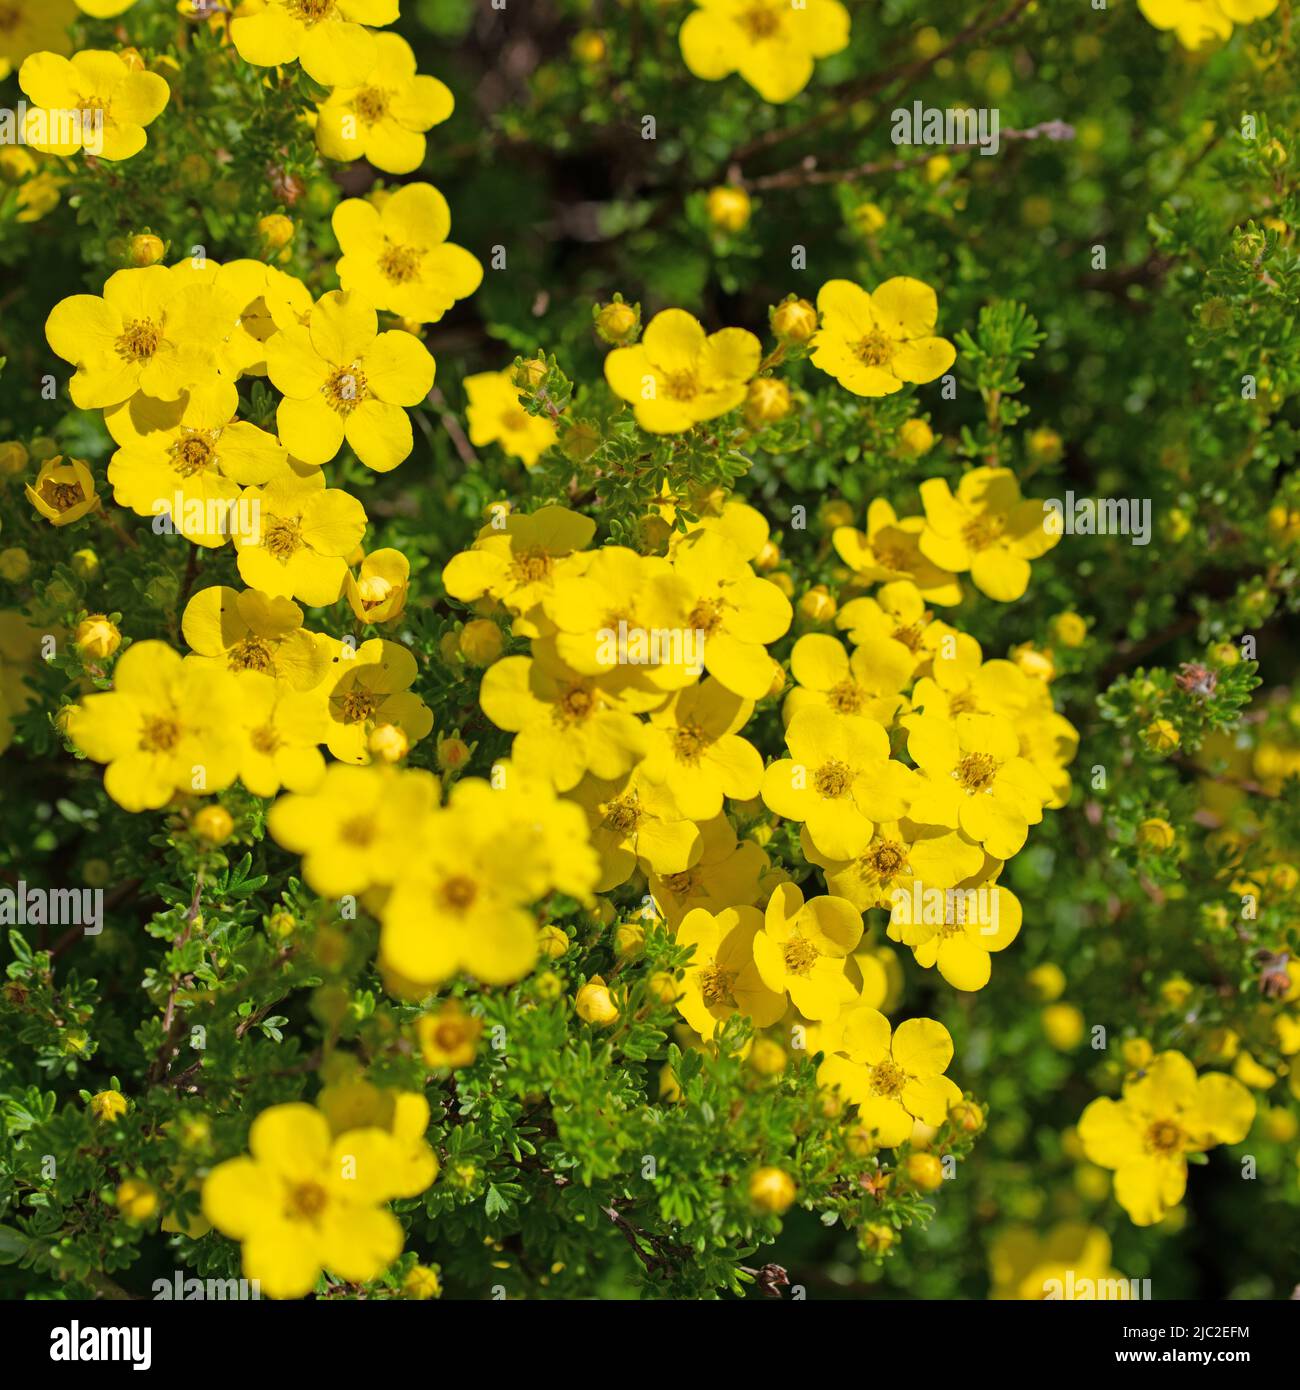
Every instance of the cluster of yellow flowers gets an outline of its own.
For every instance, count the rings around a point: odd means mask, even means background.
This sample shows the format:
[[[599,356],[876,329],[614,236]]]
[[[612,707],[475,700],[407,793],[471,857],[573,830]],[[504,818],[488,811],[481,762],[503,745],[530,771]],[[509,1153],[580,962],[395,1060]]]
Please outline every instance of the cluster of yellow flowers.
[[[1271,14],[1278,8],[1278,0],[1138,0],[1140,10],[1152,25],[1160,29],[1174,31],[1183,47],[1194,50],[1213,43],[1228,40],[1236,24],[1246,25]]]

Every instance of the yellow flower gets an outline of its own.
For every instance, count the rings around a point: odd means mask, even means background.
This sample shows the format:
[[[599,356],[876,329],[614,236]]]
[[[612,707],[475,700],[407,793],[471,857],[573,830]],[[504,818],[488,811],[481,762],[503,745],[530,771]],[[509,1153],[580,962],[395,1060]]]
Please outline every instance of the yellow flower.
[[[68,30],[77,12],[71,0],[15,0],[7,10],[7,23],[0,27],[0,78],[4,78],[29,55],[46,50],[65,52],[71,47]]]
[[[123,13],[134,4],[136,0],[76,0],[76,6],[82,12],[95,18],[111,18]]]
[[[1179,746],[1181,738],[1176,726],[1168,719],[1157,719],[1145,726],[1141,731],[1142,737],[1148,748],[1157,753],[1164,754],[1171,752]]]
[[[954,628],[934,618],[915,584],[908,580],[898,580],[881,585],[875,598],[857,598],[844,605],[837,614],[836,625],[849,633],[850,640],[857,646],[881,647],[885,643],[903,647],[911,656],[914,672],[919,675],[928,672],[946,639],[959,636]]]
[[[595,519],[559,506],[545,506],[530,514],[508,513],[503,503],[491,522],[481,530],[472,549],[454,556],[443,570],[442,581],[450,597],[469,603],[486,596],[496,599],[525,621],[516,621],[515,630],[522,636],[540,635],[531,615],[552,588],[563,561],[589,544],[596,530]]]
[[[846,957],[855,949],[862,935],[862,914],[847,900],[831,896],[817,896],[806,902],[797,886],[789,882],[778,884],[767,905],[763,927],[753,940],[754,961],[763,984],[776,994],[787,994],[802,1016],[814,1020],[833,1019],[854,997],[854,987],[845,974]]]
[[[942,827],[920,825],[906,819],[879,821],[866,845],[855,856],[837,859],[820,853],[810,836],[806,824],[801,831],[801,848],[805,858],[823,868],[830,892],[851,901],[861,911],[894,905],[896,892],[911,894],[916,880],[928,888],[948,888],[978,872],[986,861],[982,850],[966,836]]]
[[[937,887],[928,881],[920,894],[904,889],[894,901],[888,931],[890,938],[912,947],[915,961],[924,968],[935,967],[946,982],[961,991],[978,991],[992,978],[990,953],[1006,949],[1018,935],[1023,918],[1020,902],[1010,891],[990,881],[987,873],[980,873],[949,890],[944,889],[941,900],[932,906],[926,895]]]
[[[755,1171],[750,1177],[747,1187],[749,1199],[758,1210],[766,1214],[782,1215],[793,1203],[797,1194],[797,1188],[793,1179],[784,1170],[774,1167],[764,1167]]]
[[[649,322],[639,345],[614,349],[605,358],[605,376],[615,395],[633,404],[638,425],[652,433],[677,433],[727,413],[744,403],[747,383],[755,375],[761,358],[761,346],[756,336],[743,329],[729,328],[707,336],[697,319],[678,308],[661,311]]]
[[[193,830],[198,837],[213,845],[220,845],[229,840],[234,831],[234,821],[229,812],[220,804],[209,804],[198,811],[192,822]]]
[[[757,1028],[767,1027],[779,1020],[786,1010],[785,996],[768,988],[760,977],[753,953],[755,939],[763,927],[763,916],[756,907],[743,906],[724,909],[716,915],[699,907],[688,912],[677,927],[676,944],[694,948],[677,993],[676,1008],[691,1027],[705,1039],[713,1038],[720,1024],[736,1014],[750,1019]]]
[[[657,873],[672,875],[686,870],[699,858],[703,845],[697,826],[686,817],[667,786],[649,776],[641,763],[623,780],[604,780],[588,776],[570,793],[587,814],[592,843],[601,861],[601,876],[595,889],[602,893],[628,880],[639,863]]]
[[[244,489],[233,533],[240,577],[250,588],[260,590],[271,597],[298,598],[312,608],[331,604],[339,598],[348,570],[345,557],[359,545],[367,523],[364,509],[357,499],[340,489],[326,488],[323,473],[316,471],[303,475],[291,474],[276,478],[264,486]],[[246,523],[243,510],[246,506],[253,520]]]
[[[68,388],[74,404],[83,409],[111,407],[140,392],[161,401],[174,401],[186,390],[211,378],[216,370],[215,350],[229,331],[224,300],[208,283],[186,281],[161,265],[117,271],[105,282],[103,297],[81,294],[66,298],[52,309],[45,326],[46,337],[54,353],[77,366]]]
[[[317,745],[327,739],[327,720],[318,698],[292,689],[257,671],[247,670],[238,673],[241,725],[246,739],[240,755],[239,777],[244,786],[255,795],[268,798],[275,796],[282,786],[293,792],[311,792],[320,785],[326,765]]]
[[[763,756],[737,732],[747,723],[753,710],[752,702],[735,695],[711,678],[677,693],[669,703],[650,717],[644,766],[648,778],[663,782],[686,818],[702,822],[722,813],[725,797],[745,801],[758,795],[763,781]]]
[[[433,715],[426,705],[409,688],[418,674],[418,664],[409,649],[376,637],[353,649],[327,636],[319,641],[332,653],[334,666],[315,695],[325,703],[327,715],[324,737],[331,754],[342,762],[363,766],[371,761],[370,735],[377,726],[392,725],[400,729],[412,746],[432,730]]]
[[[257,66],[278,67],[297,59],[308,75],[325,87],[362,78],[377,57],[379,36],[371,34],[363,25],[386,26],[398,18],[398,0],[334,0],[330,3],[305,4],[295,0],[244,0],[230,24],[230,38],[241,58]]]
[[[40,646],[40,634],[30,626],[22,614],[14,611],[0,611],[0,754],[11,744],[14,732],[12,716],[22,713],[32,701],[33,697],[25,682],[25,670],[29,667]]]
[[[440,1298],[442,1289],[438,1273],[435,1268],[417,1264],[410,1269],[404,1277],[402,1285],[403,1295],[407,1298],[420,1301]]]
[[[230,785],[237,773],[239,756],[239,692],[232,675],[190,665],[164,643],[150,640],[136,643],[117,661],[113,691],[89,694],[69,715],[66,732],[80,750],[96,761],[108,764],[103,785],[110,796],[129,811],[161,808],[177,790],[216,792]]]
[[[960,829],[998,858],[1006,860],[1023,848],[1029,825],[1039,823],[1052,790],[1035,766],[1019,755],[1019,743],[1011,723],[992,715],[958,714],[953,722],[927,714],[908,722],[908,752],[922,773],[923,784],[912,800],[910,816],[918,822]]]
[[[1009,1226],[998,1234],[990,1245],[989,1260],[991,1282],[990,1299],[1036,1301],[1067,1297],[1067,1289],[1074,1288],[1076,1298],[1129,1299],[1131,1292],[1130,1282],[1111,1268],[1111,1241],[1103,1230],[1079,1222],[1069,1221],[1056,1224],[1043,1233],[1027,1225]]]
[[[399,1194],[405,1173],[401,1141],[379,1127],[360,1128],[332,1138],[325,1116],[311,1106],[294,1103],[263,1110],[253,1123],[249,1138],[251,1156],[232,1159],[217,1166],[203,1182],[202,1213],[219,1231],[243,1243],[243,1271],[274,1299],[306,1296],[324,1269],[351,1283],[377,1278],[402,1250],[403,1234],[399,1221],[381,1204]]]
[[[767,856],[752,839],[739,840],[728,818],[724,815],[699,826],[702,846],[698,860],[687,870],[667,875],[650,873],[648,879],[655,906],[669,926],[676,926],[690,910],[699,907],[717,915],[731,906],[752,905],[760,896],[760,879],[768,865]]]
[[[1151,24],[1162,30],[1173,30],[1184,47],[1193,50],[1214,42],[1229,39],[1234,23],[1247,24],[1273,13],[1277,9],[1278,0],[1139,0],[1139,8]]]
[[[128,1107],[127,1098],[118,1091],[110,1090],[96,1093],[92,1097],[90,1103],[91,1111],[96,1120],[103,1122],[111,1122],[126,1114]]]
[[[622,778],[645,753],[646,733],[633,710],[660,701],[657,693],[628,705],[621,695],[557,662],[545,664],[531,657],[515,656],[496,662],[484,675],[479,698],[483,711],[498,727],[516,734],[512,756],[551,781],[558,792],[572,789],[588,771],[605,780]]]
[[[482,1019],[467,1012],[459,1000],[452,999],[443,1004],[436,1012],[421,1015],[416,1022],[416,1031],[423,1059],[428,1067],[455,1069],[469,1066],[475,1059],[484,1025]]]
[[[1059,1051],[1073,1051],[1083,1040],[1086,1024],[1083,1013],[1075,1006],[1066,1002],[1057,1002],[1047,1006],[1040,1012],[1040,1021],[1045,1035],[1050,1044]]]
[[[390,623],[401,616],[405,608],[409,586],[409,563],[403,553],[395,549],[385,548],[368,553],[361,562],[359,573],[355,577],[349,569],[345,579],[345,592],[352,610],[359,621],[370,624]]]
[[[388,1175],[393,1196],[400,1197],[416,1196],[436,1179],[439,1164],[425,1138],[430,1119],[430,1106],[423,1093],[381,1088],[368,1081],[353,1068],[335,1076],[321,1091],[316,1102],[335,1136],[371,1128],[382,1130],[391,1135],[397,1151],[393,1170]]]
[[[1214,1072],[1198,1077],[1191,1061],[1176,1051],[1159,1053],[1141,1077],[1124,1082],[1122,1099],[1097,1098],[1085,1109],[1077,1127],[1087,1158],[1095,1164],[1115,1170],[1115,1196],[1136,1226],[1147,1226],[1159,1221],[1182,1200],[1186,1185],[1188,1153],[1202,1152],[1219,1144],[1241,1142],[1256,1116],[1256,1100],[1238,1080]]]
[[[60,455],[41,464],[35,483],[24,486],[25,495],[37,512],[58,528],[79,520],[100,505],[94,480],[86,463],[75,459],[64,460]]]
[[[115,1194],[115,1203],[125,1219],[132,1224],[140,1224],[147,1221],[156,1214],[159,1204],[157,1189],[143,1180],[127,1178],[117,1186]]]
[[[182,633],[194,654],[188,661],[235,672],[250,671],[267,675],[297,691],[307,691],[320,684],[328,669],[329,655],[303,627],[303,611],[290,600],[250,589],[241,591],[216,585],[201,590],[189,600],[182,618]]]
[[[356,293],[330,292],[313,307],[308,324],[287,326],[266,343],[268,376],[284,397],[277,410],[278,433],[289,452],[308,464],[319,465],[333,459],[345,439],[363,463],[378,472],[390,471],[409,455],[413,441],[410,421],[403,408],[421,403],[434,383],[434,360],[415,335],[396,330],[378,333],[375,309]]]
[[[954,575],[929,560],[921,551],[920,538],[926,524],[921,517],[898,518],[892,506],[884,499],[875,499],[868,505],[866,533],[850,526],[837,527],[832,534],[833,544],[840,557],[864,583],[890,583],[904,580],[912,582],[927,602],[943,605],[960,603],[962,595],[961,585]]]
[[[388,310],[408,320],[422,323],[439,321],[454,302],[474,294],[482,280],[482,266],[470,252],[446,241],[451,225],[450,212],[444,196],[430,184],[418,183],[403,185],[384,200],[382,209],[363,199],[344,199],[333,212],[332,225],[342,253],[336,269],[344,291],[354,291],[377,309]]]
[[[934,1020],[922,1018],[907,1019],[892,1032],[885,1016],[867,1006],[850,1007],[829,1029],[823,1046],[828,1055],[819,1068],[818,1079],[823,1086],[839,1090],[845,1100],[859,1105],[858,1126],[880,1147],[895,1147],[911,1138],[916,1120],[932,1126],[942,1125],[951,1107],[962,1100],[960,1089],[944,1074],[953,1056],[952,1040],[946,1028]]]
[[[553,422],[544,416],[534,416],[525,411],[510,371],[476,373],[465,378],[463,382],[467,397],[467,417],[471,442],[478,447],[498,442],[504,452],[523,461],[526,467],[532,467],[543,452],[555,443],[557,432]]]
[[[956,356],[952,343],[932,335],[939,314],[935,291],[919,280],[897,276],[881,284],[872,294],[847,280],[829,280],[819,292],[817,303],[822,326],[811,342],[813,364],[858,396],[879,397],[899,391],[905,383],[925,383],[935,379],[951,368]]]
[[[915,773],[890,757],[890,739],[881,725],[863,717],[847,718],[814,704],[795,713],[784,734],[791,756],[771,763],[763,776],[762,797],[767,806],[779,816],[806,824],[810,839],[821,853],[836,859],[852,859],[869,844],[876,821],[896,821],[908,812],[908,805],[921,788]]]
[[[190,392],[173,402],[162,402],[141,394],[105,412],[105,423],[120,446],[110,460],[108,475],[117,502],[142,516],[167,515],[176,529],[196,544],[214,548],[225,544],[233,530],[231,510],[240,497],[241,485],[260,484],[289,471],[289,456],[276,438],[250,423],[232,420],[239,398],[230,382],[214,382],[210,389]]]
[[[377,168],[391,174],[406,174],[418,168],[426,156],[426,131],[449,118],[455,105],[450,90],[436,78],[417,74],[417,64],[410,46],[396,34],[375,34],[372,43],[357,51],[357,63],[351,73],[324,83],[334,89],[318,109],[316,128],[317,149],[329,159],[349,162],[364,158]],[[398,7],[392,0],[393,19]],[[384,0],[366,0],[379,5]]]
[[[18,82],[31,104],[26,114],[24,142],[43,153],[70,156],[80,150],[105,160],[124,160],[141,151],[146,143],[145,129],[166,107],[171,91],[163,78],[151,72],[132,70],[118,54],[103,50],[85,50],[68,59],[51,52],[34,53],[22,62]]]
[[[850,15],[837,0],[810,0],[796,8],[784,0],[696,0],[698,8],[689,15],[680,31],[679,40],[684,62],[693,75],[705,80],[718,80],[736,72],[768,102],[785,103],[804,89],[813,74],[814,59],[839,53],[849,43]]]
[[[499,985],[514,982],[530,970],[538,954],[536,921],[528,905],[555,888],[572,887],[585,896],[598,873],[580,807],[549,797],[544,787],[528,781],[512,792],[474,779],[456,783],[446,809],[427,819],[417,845],[382,910],[380,957],[383,968],[419,985],[436,985],[463,970],[486,984]]]
[[[1016,478],[1009,469],[980,467],[964,474],[955,496],[944,479],[930,479],[919,486],[926,515],[926,526],[920,538],[920,549],[931,561],[956,573],[968,571],[977,588],[989,597],[1006,603],[1022,597],[1029,583],[1031,559],[1040,557],[1059,542],[1061,532],[1053,526],[1041,501],[1022,499]]]
[[[438,782],[429,772],[394,769],[382,763],[367,768],[335,763],[327,765],[323,781],[313,793],[280,796],[268,813],[267,826],[277,843],[303,856],[302,873],[309,887],[325,898],[360,894],[374,885],[390,885],[407,866],[407,859],[438,799]]]
[[[911,654],[899,643],[892,641],[858,646],[850,656],[840,641],[828,635],[812,633],[799,638],[790,655],[790,667],[798,686],[790,691],[782,710],[787,723],[805,708],[819,707],[846,718],[860,717],[888,727],[904,700],[903,687],[911,680],[913,668]]]

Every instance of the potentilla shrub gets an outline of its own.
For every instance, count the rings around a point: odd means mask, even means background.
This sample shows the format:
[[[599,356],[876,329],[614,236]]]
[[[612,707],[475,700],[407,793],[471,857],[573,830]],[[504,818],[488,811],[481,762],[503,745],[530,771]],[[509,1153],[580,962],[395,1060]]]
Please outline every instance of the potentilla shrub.
[[[1292,696],[1300,493],[1295,41],[1287,0],[1140,0],[1137,5],[744,3],[560,5],[544,16],[458,1],[309,5],[17,0],[0,31],[0,366],[0,913],[10,957],[0,1002],[0,1259],[10,1294],[165,1297],[213,1278],[271,1298],[864,1296],[1027,1298],[1286,1294],[1295,1282],[1300,1056],[1300,700]]]

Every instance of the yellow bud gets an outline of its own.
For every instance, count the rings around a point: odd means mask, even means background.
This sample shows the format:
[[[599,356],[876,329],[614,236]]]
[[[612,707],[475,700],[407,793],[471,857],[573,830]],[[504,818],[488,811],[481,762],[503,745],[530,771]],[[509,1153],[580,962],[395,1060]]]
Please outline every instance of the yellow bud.
[[[750,382],[745,405],[746,420],[754,429],[784,419],[791,412],[792,402],[789,389],[784,381],[762,376]]]
[[[784,1170],[766,1165],[754,1172],[749,1179],[748,1188],[749,1199],[755,1208],[762,1212],[779,1215],[788,1210],[795,1200],[797,1190],[793,1179]]]
[[[772,678],[765,698],[776,698],[782,694],[787,684],[787,676],[785,670],[778,663],[773,662]]]
[[[615,933],[615,950],[620,957],[631,958],[643,953],[645,945],[645,928],[638,922],[624,922],[619,925]]]
[[[1184,1005],[1193,992],[1193,986],[1186,978],[1180,975],[1174,975],[1160,985],[1160,993],[1163,1000],[1173,1007],[1178,1008]]]
[[[1065,974],[1059,966],[1051,962],[1046,962],[1034,968],[1027,973],[1026,980],[1030,987],[1041,1001],[1050,1002],[1059,998],[1064,992],[1067,983]]]
[[[1225,666],[1231,666],[1241,663],[1241,653],[1237,646],[1230,642],[1214,643],[1210,648],[1208,655],[1216,665]]]
[[[1041,1011],[1040,1019],[1045,1035],[1052,1046],[1061,1051],[1073,1050],[1082,1040],[1085,1029],[1085,1021],[1080,1010],[1070,1003],[1058,1002],[1047,1006]]]
[[[503,647],[503,639],[501,630],[496,623],[486,619],[474,619],[465,625],[460,634],[459,650],[469,664],[481,667],[489,666],[500,657]]]
[[[406,757],[409,751],[409,739],[401,727],[388,723],[375,726],[368,739],[368,750],[383,762],[396,763]]]
[[[572,39],[571,52],[578,61],[588,65],[595,65],[601,63],[607,55],[607,46],[603,35],[593,30],[581,30]]]
[[[1300,1129],[1300,1123],[1292,1111],[1283,1109],[1270,1109],[1264,1113],[1264,1124],[1265,1132],[1270,1139],[1280,1143],[1290,1143]]]
[[[1139,824],[1136,834],[1137,842],[1140,846],[1160,852],[1164,851],[1172,847],[1176,840],[1176,832],[1169,822],[1160,818],[1149,818]]]
[[[760,1037],[755,1040],[747,1060],[749,1065],[762,1076],[777,1075],[784,1071],[787,1065],[787,1055],[784,1048],[772,1038]]]
[[[234,823],[230,813],[220,804],[211,804],[203,807],[194,817],[192,824],[195,832],[199,837],[214,845],[224,844],[233,833]]]
[[[470,754],[469,746],[459,737],[448,737],[439,740],[436,749],[436,758],[438,766],[444,772],[457,770],[468,761]]]
[[[857,206],[851,214],[853,225],[860,234],[869,236],[882,229],[887,223],[887,216],[879,206],[872,202],[866,202]]]
[[[927,422],[918,418],[911,418],[904,422],[899,431],[899,445],[901,453],[914,458],[919,458],[928,452],[933,446],[935,437],[931,428]]]
[[[787,598],[793,598],[794,584],[792,576],[784,571],[770,576],[769,582],[773,583]]]
[[[1040,650],[1031,643],[1024,643],[1013,647],[1009,654],[1014,663],[1028,676],[1049,683],[1056,677],[1056,667],[1050,651]]]
[[[822,504],[818,512],[818,518],[822,527],[829,530],[854,524],[855,518],[853,507],[842,499],[833,499]]]
[[[20,441],[13,440],[0,442],[0,475],[13,476],[25,471],[29,462],[29,454],[27,449]]]
[[[634,307],[617,299],[600,307],[595,319],[595,326],[600,337],[611,344],[622,344],[628,342],[636,332],[639,324],[639,315]]]
[[[944,45],[944,41],[938,29],[932,26],[927,26],[917,31],[913,38],[912,43],[914,53],[921,59],[930,59],[940,52]]]
[[[1142,734],[1144,741],[1151,750],[1158,753],[1168,753],[1177,748],[1181,740],[1178,731],[1170,721],[1165,719],[1158,719],[1147,725]]]
[[[773,333],[779,342],[789,345],[806,343],[818,329],[818,314],[816,308],[806,299],[790,297],[770,312],[770,325]]]
[[[0,551],[0,578],[17,585],[27,578],[32,568],[30,557],[26,551],[20,547],[12,547]]]
[[[1039,427],[1029,433],[1026,439],[1026,452],[1031,461],[1041,465],[1055,463],[1063,456],[1064,446],[1061,437],[1056,431],[1046,427]]]
[[[131,237],[128,247],[128,257],[131,267],[144,268],[155,264],[162,260],[165,254],[165,245],[160,238],[152,234],[138,234]]]
[[[93,579],[98,572],[100,564],[97,554],[93,549],[87,547],[75,551],[71,558],[71,566],[75,575],[84,580]]]
[[[948,1119],[956,1128],[966,1133],[977,1133],[984,1123],[984,1113],[981,1107],[974,1102],[964,1101],[953,1106],[949,1112]]]
[[[761,571],[768,571],[776,567],[780,563],[781,553],[778,545],[773,541],[769,539],[764,544],[752,562],[755,568]]]
[[[570,940],[566,932],[561,928],[552,924],[541,928],[538,933],[538,948],[540,954],[550,959],[557,959],[562,956],[569,950]]]
[[[933,1192],[940,1187],[944,1179],[943,1166],[941,1161],[937,1156],[927,1153],[912,1153],[905,1164],[907,1177],[914,1187],[923,1192]]]
[[[404,1277],[402,1285],[402,1293],[405,1298],[421,1301],[439,1298],[442,1291],[437,1269],[418,1264],[410,1269]]]
[[[98,1120],[104,1122],[112,1122],[126,1113],[128,1108],[127,1098],[116,1090],[100,1091],[92,1096],[90,1103],[91,1114]]]
[[[159,1205],[158,1193],[149,1183],[133,1178],[128,1178],[119,1184],[116,1190],[115,1198],[117,1207],[128,1221],[134,1224],[142,1223],[148,1220],[157,1212]]]
[[[834,617],[837,610],[837,604],[825,586],[818,585],[808,590],[799,598],[797,610],[800,618],[807,624],[821,626],[828,624]]]
[[[449,665],[458,663],[459,651],[459,633],[453,630],[449,630],[443,634],[439,641],[439,654],[443,661]]]
[[[681,987],[671,971],[658,971],[653,973],[647,983],[651,994],[660,1004],[669,1005],[674,1003],[681,994]]]
[[[575,997],[575,1007],[579,1017],[588,1023],[598,1026],[608,1026],[619,1018],[619,1010],[602,976],[595,976],[580,988]]]
[[[74,637],[74,643],[85,656],[98,660],[108,659],[121,644],[121,635],[115,624],[102,614],[89,616],[77,626]]]
[[[292,913],[286,910],[280,909],[272,913],[268,919],[267,930],[274,939],[285,940],[293,934],[296,928],[296,920]]]
[[[1053,636],[1060,645],[1067,648],[1077,648],[1083,644],[1087,636],[1087,623],[1078,613],[1067,611],[1056,616],[1052,621]]]
[[[288,245],[294,237],[295,229],[293,221],[283,214],[271,214],[261,218],[258,223],[258,232],[264,246],[273,250],[277,250]]]
[[[522,361],[512,374],[513,383],[522,391],[534,391],[545,379],[548,369],[546,362],[538,357]]]
[[[896,1242],[898,1237],[893,1228],[883,1223],[871,1223],[865,1228],[862,1239],[864,1247],[872,1254],[884,1255]]]
[[[751,212],[751,202],[747,193],[741,188],[733,186],[717,186],[710,191],[707,198],[707,212],[711,223],[720,230],[733,234],[743,230],[750,220]]]
[[[932,186],[943,182],[952,169],[952,161],[948,156],[938,155],[932,157],[925,162],[924,173],[926,179]]]
[[[1143,1038],[1124,1039],[1121,1045],[1121,1053],[1125,1066],[1131,1071],[1141,1071],[1149,1065],[1154,1056],[1154,1048],[1148,1040]]]

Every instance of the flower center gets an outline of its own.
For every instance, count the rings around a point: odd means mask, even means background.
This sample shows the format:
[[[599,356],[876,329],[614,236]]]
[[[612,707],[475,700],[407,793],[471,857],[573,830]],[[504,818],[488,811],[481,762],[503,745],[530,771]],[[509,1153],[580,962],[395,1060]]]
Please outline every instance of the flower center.
[[[739,23],[751,40],[756,42],[774,36],[779,30],[780,24],[776,14],[772,10],[759,6],[743,12],[739,18]]]
[[[508,409],[501,414],[501,424],[506,431],[519,432],[527,429],[529,418],[525,411],[517,409]]]
[[[1147,1146],[1149,1150],[1162,1155],[1181,1152],[1183,1147],[1183,1132],[1180,1126],[1171,1120],[1157,1120],[1150,1126],[1147,1136]]]
[[[310,26],[330,17],[335,9],[334,0],[287,0],[286,8],[291,16],[306,25]]]
[[[816,772],[814,782],[817,791],[822,798],[833,799],[845,796],[853,782],[853,770],[850,765],[840,760],[832,759],[823,764]]]
[[[844,714],[854,714],[859,711],[865,701],[865,693],[850,679],[846,679],[827,692],[827,700],[832,709]]]
[[[877,877],[883,880],[890,880],[906,867],[907,859],[905,849],[897,842],[885,840],[868,852],[866,860]]]
[[[686,627],[702,633],[707,637],[715,634],[723,626],[723,615],[726,605],[724,599],[702,599],[695,607],[687,620]]]
[[[895,342],[879,329],[875,329],[857,343],[853,350],[863,364],[870,367],[881,367],[887,365],[894,355],[896,348]]]
[[[251,670],[267,673],[273,672],[274,665],[272,645],[264,639],[254,636],[249,636],[234,644],[228,651],[228,667],[234,671]]]
[[[891,1061],[886,1060],[871,1067],[871,1088],[874,1096],[897,1097],[902,1091],[907,1078],[903,1070]]]
[[[173,443],[168,450],[174,469],[183,476],[190,476],[208,467],[215,459],[212,436],[195,431],[187,431],[184,436]]]
[[[695,883],[693,871],[687,870],[664,876],[662,882],[667,889],[674,894],[680,896],[688,895],[693,890]]]
[[[142,750],[148,752],[166,752],[174,748],[180,737],[180,728],[175,720],[163,717],[154,717],[146,720],[141,731],[139,745]]]
[[[997,760],[991,755],[986,753],[968,753],[962,757],[954,773],[962,788],[969,793],[981,792],[988,789],[994,781],[998,768]]]
[[[397,245],[388,247],[380,256],[379,265],[381,272],[393,283],[404,284],[418,277],[420,265],[424,252],[421,248]]]
[[[252,731],[250,735],[250,743],[256,751],[268,756],[272,755],[279,748],[281,741],[272,725],[268,724]]]
[[[149,360],[156,351],[161,340],[161,328],[150,319],[136,319],[126,324],[123,331],[116,340],[116,348],[120,356],[131,362],[141,362]]]
[[[365,123],[371,125],[376,124],[386,116],[388,109],[388,95],[383,89],[372,87],[363,87],[355,95],[352,102],[353,110]]]
[[[356,816],[340,824],[338,833],[341,840],[354,847],[363,848],[367,847],[374,841],[376,829],[373,821],[365,816]]]
[[[550,555],[545,550],[531,549],[518,552],[513,557],[513,570],[520,583],[534,583],[546,578],[551,572],[552,563]]]
[[[65,511],[81,503],[84,499],[84,495],[79,485],[74,483],[62,483],[46,481],[40,489],[42,497],[52,506],[60,512]]]
[[[264,544],[269,553],[282,563],[286,563],[303,544],[300,518],[272,517],[266,529]]]
[[[735,972],[727,971],[715,962],[700,971],[699,986],[704,1003],[710,1007],[721,1006],[731,1008],[736,1006],[734,995]]]
[[[630,794],[624,794],[604,804],[602,823],[603,827],[625,835],[635,829],[643,815],[636,797]]]
[[[664,375],[663,380],[664,389],[669,398],[678,401],[687,401],[693,399],[698,393],[699,387],[694,373],[688,372],[679,372]]]
[[[477,884],[470,878],[463,876],[453,876],[443,882],[440,889],[439,897],[444,907],[455,912],[465,912],[474,902],[478,893]]]
[[[983,515],[970,521],[963,527],[962,536],[968,548],[975,551],[981,551],[988,548],[1000,539],[1004,530],[1003,518],[991,515]]]
[[[566,690],[557,703],[558,711],[565,720],[576,722],[584,720],[591,716],[596,707],[596,697],[593,691],[583,686],[572,686]]]
[[[909,625],[899,625],[891,634],[894,640],[899,641],[914,653],[920,649],[926,624],[922,621]]]
[[[370,718],[381,703],[381,698],[377,693],[362,686],[353,686],[338,703],[343,723],[358,723]]]
[[[874,548],[876,559],[881,566],[893,572],[900,573],[907,573],[911,560],[911,556],[902,546],[877,543]]]
[[[293,1184],[289,1189],[287,1196],[287,1214],[291,1219],[312,1222],[322,1213],[328,1202],[328,1196],[325,1189],[319,1183],[307,1181]]]
[[[792,974],[800,976],[806,975],[821,956],[814,944],[801,936],[794,936],[784,946],[784,959],[787,971]]]
[[[674,753],[678,760],[690,764],[696,764],[713,741],[699,725],[684,725],[676,731],[673,737]]]
[[[330,407],[343,414],[349,413],[368,397],[367,379],[358,362],[354,362],[348,366],[335,369],[326,380],[321,389]]]

